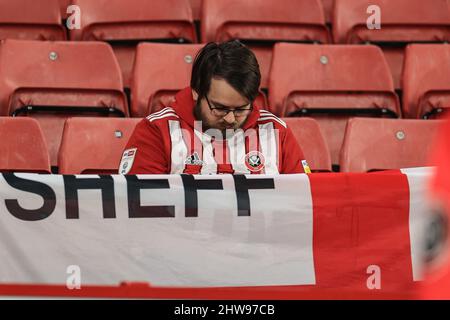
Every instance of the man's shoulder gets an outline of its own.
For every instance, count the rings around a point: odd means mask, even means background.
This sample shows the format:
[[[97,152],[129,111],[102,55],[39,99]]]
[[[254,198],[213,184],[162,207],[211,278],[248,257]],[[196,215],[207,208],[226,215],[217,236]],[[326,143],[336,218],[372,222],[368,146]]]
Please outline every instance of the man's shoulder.
[[[167,107],[157,112],[155,112],[142,119],[137,125],[135,129],[136,133],[144,135],[148,135],[149,133],[154,134],[158,134],[166,132],[171,120],[179,121],[180,119],[173,108]]]
[[[180,119],[176,112],[172,107],[167,107],[157,112],[155,112],[146,117],[146,121],[148,121],[148,123],[156,125],[157,124],[163,123],[167,123],[169,119],[170,120],[176,120]]]
[[[283,120],[276,116],[272,113],[266,110],[260,110],[260,115],[257,121],[258,126],[261,126],[267,124],[272,124],[274,128],[283,130],[287,128],[287,125]]]

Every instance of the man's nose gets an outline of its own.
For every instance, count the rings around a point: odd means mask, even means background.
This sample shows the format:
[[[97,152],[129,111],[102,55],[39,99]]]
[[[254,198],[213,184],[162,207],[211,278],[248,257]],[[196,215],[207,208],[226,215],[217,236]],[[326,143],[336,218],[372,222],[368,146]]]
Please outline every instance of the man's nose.
[[[233,124],[236,120],[233,112],[229,112],[223,119],[224,119],[226,123],[231,124]]]

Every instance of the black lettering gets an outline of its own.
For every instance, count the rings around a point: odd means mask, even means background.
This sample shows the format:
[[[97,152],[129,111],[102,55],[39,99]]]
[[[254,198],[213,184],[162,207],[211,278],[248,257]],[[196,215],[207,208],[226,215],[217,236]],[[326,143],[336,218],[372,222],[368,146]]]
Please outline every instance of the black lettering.
[[[198,190],[223,190],[222,180],[216,180],[218,179],[210,180],[196,180],[192,175],[182,174],[181,176],[183,183],[185,195],[185,217],[198,217]]]
[[[102,196],[103,218],[115,218],[116,216],[115,208],[114,185],[114,181],[110,175],[102,175],[98,178],[80,178],[73,175],[63,175],[64,180],[66,203],[66,219],[79,219],[79,211],[78,190],[91,190],[100,189]]]
[[[127,182],[128,205],[129,209],[129,218],[166,218],[175,217],[175,206],[141,206],[140,195],[140,190],[147,189],[170,189],[169,183],[167,179],[139,179],[133,175],[125,175]]]
[[[238,216],[251,216],[250,205],[249,190],[254,189],[275,189],[274,182],[274,178],[251,179],[247,179],[246,175],[233,175],[236,190],[238,211]]]
[[[52,214],[56,206],[56,195],[54,191],[51,187],[44,183],[18,177],[13,173],[4,173],[3,176],[6,182],[12,187],[16,189],[36,194],[42,197],[44,201],[42,208],[31,210],[22,208],[16,199],[5,199],[5,204],[8,211],[15,217],[21,220],[28,221],[36,221],[45,219]]]

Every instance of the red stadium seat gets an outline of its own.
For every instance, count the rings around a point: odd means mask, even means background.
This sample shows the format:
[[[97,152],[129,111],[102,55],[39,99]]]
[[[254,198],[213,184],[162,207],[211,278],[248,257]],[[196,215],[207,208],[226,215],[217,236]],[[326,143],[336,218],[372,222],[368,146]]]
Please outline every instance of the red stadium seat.
[[[374,46],[338,45],[310,45],[281,43],[275,45],[269,85],[269,101],[270,111],[282,117],[297,116],[307,116],[314,117],[320,124],[329,147],[333,164],[337,164],[344,134],[347,119],[351,116],[361,115],[373,117],[396,117],[400,115],[400,108],[398,98],[395,93],[388,67],[380,49]]]
[[[66,19],[68,15],[67,12],[67,8],[72,4],[73,0],[59,0],[61,15],[63,19]]]
[[[173,100],[176,92],[190,85],[191,70],[193,62],[197,53],[203,46],[199,44],[187,44],[183,45],[150,43],[143,43],[138,45],[133,73],[131,92],[132,92],[131,113],[133,117],[143,117],[153,112],[155,112],[170,104]]]
[[[380,45],[383,49],[394,79],[394,84],[397,89],[401,87],[400,81],[402,72],[404,48],[407,43],[418,42],[444,42],[450,40],[450,13],[448,4],[446,0],[433,0],[429,1],[415,0],[336,0],[333,18],[333,35],[335,43],[346,43],[353,44],[372,43]],[[367,12],[370,5],[377,5],[381,11],[381,29],[370,30],[367,26],[367,21],[371,14]]]
[[[450,110],[450,44],[432,45],[409,45],[406,50],[404,71],[403,76],[403,110],[405,115],[411,118],[441,118],[444,112]]]
[[[341,155],[340,164],[341,172],[366,172],[374,170],[393,169],[427,166],[431,149],[433,139],[442,121],[433,120],[427,121],[422,120],[353,118],[348,121]]]
[[[58,160],[59,174],[117,174],[122,152],[124,149],[136,125],[142,119],[134,118],[123,119],[117,118],[113,119],[85,118],[69,118],[65,124]]]
[[[66,33],[61,21],[60,5],[57,0],[41,0],[37,1],[23,0],[0,0],[0,39],[44,40],[66,40]]]
[[[5,40],[0,46],[0,115],[29,116],[38,119],[47,141],[52,165],[56,165],[57,155],[65,119],[70,116],[76,115],[114,117],[128,116],[128,109],[118,64],[111,49],[107,44],[98,42],[57,42],[35,41]]]
[[[202,0],[190,0],[193,16],[194,20],[200,20],[201,14]]]
[[[189,44],[183,45],[152,43],[143,43],[138,45],[136,55],[131,86],[132,97],[131,106],[131,113],[133,117],[143,117],[149,114],[157,111],[170,104],[174,99],[176,93],[180,90],[190,85],[192,64],[193,64],[197,52],[204,46],[199,44]],[[262,107],[266,106],[265,98],[261,92],[255,103]]]
[[[81,22],[82,28],[78,30],[71,30],[70,34],[71,40],[87,40],[106,41],[111,44],[118,59],[122,72],[125,86],[129,87],[135,52],[136,44],[143,41],[187,42],[196,43],[196,36],[191,7],[188,0],[111,0],[76,0],[72,2],[81,8]]]
[[[230,0],[203,0],[201,27],[201,37],[203,42],[218,41],[224,41],[232,39],[238,39],[249,45],[256,55],[260,65],[262,77],[262,88],[268,88],[268,76],[271,63],[272,46],[276,42],[283,41],[316,43],[328,43],[330,39],[328,30],[326,26],[323,10],[319,0],[256,0],[252,1]]]
[[[283,119],[292,131],[302,149],[310,167],[313,172],[318,172],[331,171],[331,160],[328,147],[317,121],[311,118],[283,118]]]
[[[332,17],[334,4],[335,0],[321,0],[324,10],[325,19],[327,23],[331,23],[332,21]]]
[[[50,163],[47,148],[43,134],[36,120],[29,118],[0,117],[0,148],[0,172],[23,172],[46,173],[50,173]]]

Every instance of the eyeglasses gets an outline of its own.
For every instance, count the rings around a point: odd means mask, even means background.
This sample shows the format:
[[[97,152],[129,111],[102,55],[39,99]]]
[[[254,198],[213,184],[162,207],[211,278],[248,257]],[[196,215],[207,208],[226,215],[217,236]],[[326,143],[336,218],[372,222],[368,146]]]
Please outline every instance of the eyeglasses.
[[[240,108],[232,109],[221,107],[217,107],[212,104],[211,103],[206,95],[205,96],[206,100],[210,109],[213,114],[214,115],[218,117],[224,117],[228,115],[228,113],[233,112],[234,116],[237,117],[241,117],[246,115],[250,113],[253,109],[253,107],[249,103],[250,108],[243,108],[245,107]]]

